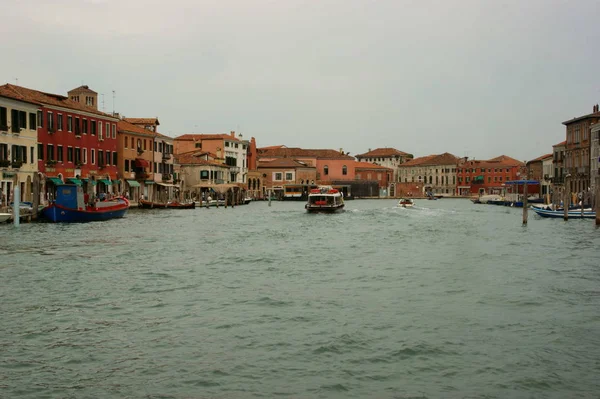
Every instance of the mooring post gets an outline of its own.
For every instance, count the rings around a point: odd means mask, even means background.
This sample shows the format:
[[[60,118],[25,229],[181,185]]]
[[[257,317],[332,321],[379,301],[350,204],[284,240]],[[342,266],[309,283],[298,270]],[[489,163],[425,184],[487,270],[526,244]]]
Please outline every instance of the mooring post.
[[[271,189],[269,189],[268,192],[268,205],[270,208],[271,204]]]
[[[523,191],[523,225],[527,225],[528,213],[528,196],[527,192],[528,190],[527,181],[525,181]]]
[[[567,221],[568,219],[568,212],[570,204],[570,191],[569,187],[570,181],[569,177],[566,177],[565,179],[563,196],[563,200],[564,220]]]
[[[15,227],[19,227],[20,223],[20,204],[21,200],[20,195],[20,186],[21,185],[17,184],[14,186],[13,205],[13,211],[14,225]]]
[[[39,175],[38,173],[34,173],[33,178],[32,184],[33,184],[32,212],[33,212],[32,216],[32,220],[36,220],[38,215],[38,211],[40,200],[40,180]]]

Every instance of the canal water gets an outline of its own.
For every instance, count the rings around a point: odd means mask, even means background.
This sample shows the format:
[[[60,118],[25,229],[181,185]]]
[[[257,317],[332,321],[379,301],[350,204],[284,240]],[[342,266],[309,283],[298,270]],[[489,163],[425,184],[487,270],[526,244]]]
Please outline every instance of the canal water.
[[[346,213],[330,215],[305,215],[302,203],[258,202],[233,208],[182,210],[131,210],[124,219],[98,223],[70,225],[42,223],[0,227],[0,398],[97,398],[101,397],[200,398],[292,397],[297,398],[540,398],[597,397],[600,391],[600,234],[589,221],[541,220],[531,214],[528,227],[521,226],[521,209],[470,204],[467,200],[445,199],[437,201],[418,201],[415,209],[396,208],[394,200],[348,200]]]

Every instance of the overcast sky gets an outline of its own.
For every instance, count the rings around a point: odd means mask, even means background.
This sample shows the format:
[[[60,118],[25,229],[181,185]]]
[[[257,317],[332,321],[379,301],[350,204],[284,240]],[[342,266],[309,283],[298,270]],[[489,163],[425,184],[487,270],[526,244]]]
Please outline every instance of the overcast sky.
[[[524,161],[552,151],[552,145],[565,139],[564,120],[592,112],[592,106],[600,101],[600,0],[454,0],[168,0],[4,0],[2,6],[0,78],[4,81],[40,90],[64,94],[70,89],[85,83],[104,96],[105,112],[113,111],[113,89],[116,93],[115,110],[128,117],[159,117],[163,134],[241,132],[245,138],[255,136],[259,146],[282,144],[307,148],[342,148],[354,155],[378,147],[392,147],[418,156],[446,152],[483,159],[505,154]]]

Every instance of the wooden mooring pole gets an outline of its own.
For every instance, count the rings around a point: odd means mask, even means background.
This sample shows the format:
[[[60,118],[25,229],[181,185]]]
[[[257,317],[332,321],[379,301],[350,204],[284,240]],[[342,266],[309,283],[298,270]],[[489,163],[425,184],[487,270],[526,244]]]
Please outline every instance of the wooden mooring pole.
[[[565,179],[563,197],[564,220],[567,221],[568,219],[568,212],[570,204],[571,198],[570,190],[569,186],[570,182],[570,178],[566,177]]]
[[[528,189],[527,182],[524,183],[523,192],[523,220],[522,224],[527,226],[528,212]]]
[[[36,220],[38,216],[38,212],[40,201],[40,180],[39,175],[36,171],[33,176],[33,188],[32,209],[33,213],[32,216],[32,220]]]

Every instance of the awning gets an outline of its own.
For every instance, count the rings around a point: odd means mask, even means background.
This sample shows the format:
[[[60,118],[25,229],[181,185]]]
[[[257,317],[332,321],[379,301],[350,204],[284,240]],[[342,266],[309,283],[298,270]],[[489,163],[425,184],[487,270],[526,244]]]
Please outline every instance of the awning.
[[[82,181],[80,179],[74,178],[67,178],[68,181],[72,183],[80,186],[82,185]]]
[[[54,177],[48,177],[47,179],[55,185],[62,185],[64,184],[62,180],[58,178]]]
[[[121,183],[121,180],[112,180],[112,184],[117,185]]]
[[[133,180],[126,180],[130,187],[140,187],[140,185],[137,181]]]
[[[146,160],[138,158],[138,159],[135,160],[135,166],[138,167],[147,167],[149,166],[149,162]]]
[[[157,182],[156,184],[166,187],[179,187],[179,186],[175,184],[165,183]]]
[[[103,183],[107,185],[111,185],[111,184],[110,180],[104,179],[99,179],[98,182]]]
[[[145,183],[147,185],[152,185],[156,183],[152,180],[146,180]]]

